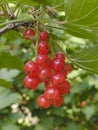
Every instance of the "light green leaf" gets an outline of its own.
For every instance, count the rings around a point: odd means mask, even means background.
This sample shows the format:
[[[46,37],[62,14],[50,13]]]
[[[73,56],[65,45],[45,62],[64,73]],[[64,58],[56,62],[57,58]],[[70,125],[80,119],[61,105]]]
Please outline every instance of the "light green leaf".
[[[87,120],[89,120],[95,113],[95,106],[91,105],[93,106],[88,106],[83,109],[82,111],[85,115]]]
[[[68,33],[77,37],[85,38],[88,39],[88,38],[91,39],[98,39],[98,34],[96,32],[92,32],[92,30],[85,28],[81,28],[83,27],[76,26],[72,24],[67,23],[65,29],[65,31],[69,32]]]
[[[5,79],[3,80],[11,81],[12,83],[13,79],[14,78],[21,72],[19,70],[13,69],[8,69],[4,68],[0,70],[0,79]]]
[[[75,33],[79,33],[80,31],[79,37],[80,37],[83,37],[83,34],[85,39],[86,38],[90,38],[93,34],[94,32],[94,34],[98,36],[98,1],[96,0],[65,0],[65,7],[66,21],[66,25],[64,26],[68,26],[70,23],[69,30],[71,32],[67,32],[72,34],[73,30],[74,31],[73,35],[75,35]],[[92,33],[92,34],[87,36],[88,37],[85,37],[86,31],[88,31],[91,33]],[[75,26],[73,27],[79,29],[79,30],[74,29],[76,30],[71,29],[71,26]],[[84,30],[85,31],[85,35],[83,32],[82,30]],[[82,34],[82,36],[81,36],[81,32]],[[91,37],[91,39],[92,38],[94,37]],[[88,35],[88,32],[87,33]],[[95,33],[96,31],[96,34]]]
[[[20,130],[20,128],[15,124],[13,124],[9,122],[4,124],[3,124],[1,128],[1,130]]]
[[[20,103],[21,98],[20,97],[18,93],[11,92],[11,90],[4,88],[0,88],[0,109],[6,108],[7,107],[14,103]]]
[[[13,87],[13,84],[11,82],[1,79],[0,80],[0,87],[11,88]]]
[[[8,68],[22,70],[23,68],[23,64],[20,58],[21,57],[15,56],[10,55],[12,54],[6,53],[2,52],[4,53],[0,53],[0,68]]]
[[[81,68],[89,71],[94,73],[98,74],[98,46],[92,46],[94,47],[90,47],[84,48],[74,54],[71,54],[71,59],[75,64]]]

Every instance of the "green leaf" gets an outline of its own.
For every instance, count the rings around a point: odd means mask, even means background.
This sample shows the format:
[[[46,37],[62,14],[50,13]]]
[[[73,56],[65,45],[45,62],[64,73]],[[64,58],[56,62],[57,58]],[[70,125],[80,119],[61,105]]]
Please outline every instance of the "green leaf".
[[[23,70],[23,64],[21,60],[18,56],[12,56],[11,54],[2,52],[1,54],[0,52],[0,68],[9,68],[14,69]]]
[[[18,93],[14,93],[14,91],[12,94],[11,90],[4,88],[0,88],[0,109],[6,108],[7,107],[14,103],[20,103],[21,98],[20,97]]]
[[[0,79],[0,87],[12,88],[13,86],[14,85],[10,82],[2,79]]]
[[[77,37],[79,37],[87,39],[89,38],[90,39],[98,39],[98,34],[89,29],[84,28],[77,26],[67,23],[65,29],[65,31],[69,32],[68,33]]]
[[[78,125],[77,124],[73,122],[71,122],[67,123],[67,125],[66,130],[72,130],[70,129],[75,130],[79,130],[78,127]]]
[[[73,35],[75,35],[75,33],[78,33],[81,31],[80,35],[79,33],[79,37],[81,37],[83,37],[84,34],[84,39],[85,38],[85,34],[82,31],[82,30],[78,30],[74,29],[76,30],[71,29],[71,26],[74,26],[74,28],[82,29],[86,31],[90,31],[90,33],[93,33],[91,34],[92,36],[95,31],[97,33],[96,35],[98,36],[98,31],[95,30],[98,30],[98,1],[94,0],[65,0],[65,7],[66,21],[66,25],[64,26],[67,26],[67,24],[70,24],[69,29],[71,31],[73,31],[68,33],[72,33],[74,31]],[[88,38],[91,36],[87,36],[86,38]],[[82,34],[82,36],[81,36],[81,32]],[[91,39],[92,38],[94,37],[91,37]]]
[[[92,46],[94,47],[89,47],[83,48],[77,52],[73,54],[71,54],[71,59],[75,64],[81,68],[89,71],[94,73],[98,74],[98,46]]]
[[[88,120],[95,114],[95,110],[96,110],[94,105],[90,106],[86,106],[82,111],[85,115],[87,120]]]
[[[20,130],[20,129],[16,124],[12,124],[12,121],[10,124],[10,122],[6,122],[8,123],[3,124],[1,128],[1,130]]]
[[[2,79],[12,82],[14,80],[12,79],[19,75],[20,71],[15,69],[8,69],[4,68],[0,70],[0,79]]]

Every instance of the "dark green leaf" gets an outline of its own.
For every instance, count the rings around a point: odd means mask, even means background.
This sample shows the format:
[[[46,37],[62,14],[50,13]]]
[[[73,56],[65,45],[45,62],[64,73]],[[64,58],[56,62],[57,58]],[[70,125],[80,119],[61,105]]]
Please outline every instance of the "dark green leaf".
[[[13,56],[8,53],[0,53],[0,68],[9,68],[13,69],[11,68],[16,69],[22,70],[23,68],[23,64],[20,58],[21,57],[15,56]]]
[[[10,82],[2,79],[0,79],[0,87],[12,88],[13,86],[14,85]]]
[[[81,0],[83,1],[79,0],[65,0],[65,9],[66,19],[66,23],[70,24],[68,31],[70,33],[76,36],[78,36],[75,34],[78,34],[79,37],[89,38],[90,38],[91,35],[91,38],[95,38],[93,37],[92,37],[94,32],[97,30],[98,30],[98,16],[97,18],[98,14],[97,16],[98,12],[98,1],[94,0]],[[70,27],[74,26],[75,30],[74,30]],[[98,36],[98,31],[95,33],[97,33],[96,35]],[[89,33],[93,33],[89,35],[88,35]],[[83,31],[84,29],[84,33]],[[66,25],[67,27],[67,24]],[[86,37],[85,36],[86,34]],[[95,37],[96,39],[96,36]]]
[[[90,47],[84,48],[74,54],[71,54],[71,59],[75,64],[79,66],[79,67],[94,73],[98,74],[98,46],[92,46],[94,47]]]

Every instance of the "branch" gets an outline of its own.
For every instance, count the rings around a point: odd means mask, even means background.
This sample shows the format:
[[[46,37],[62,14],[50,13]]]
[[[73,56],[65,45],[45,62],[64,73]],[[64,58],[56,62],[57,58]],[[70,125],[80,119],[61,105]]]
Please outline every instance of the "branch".
[[[33,24],[32,21],[21,21],[23,22],[18,22],[14,23],[16,22],[12,23],[11,23],[0,29],[0,36],[7,32],[8,31],[14,29],[16,29],[21,26],[29,26]]]

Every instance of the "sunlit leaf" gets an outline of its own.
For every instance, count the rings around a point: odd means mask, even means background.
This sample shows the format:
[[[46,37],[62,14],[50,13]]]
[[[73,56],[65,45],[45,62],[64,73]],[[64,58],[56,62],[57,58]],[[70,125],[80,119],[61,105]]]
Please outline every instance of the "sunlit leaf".
[[[98,46],[95,46],[91,47],[87,47],[82,49],[74,54],[71,54],[71,60],[77,65],[81,68],[89,71],[94,73],[98,74]]]

